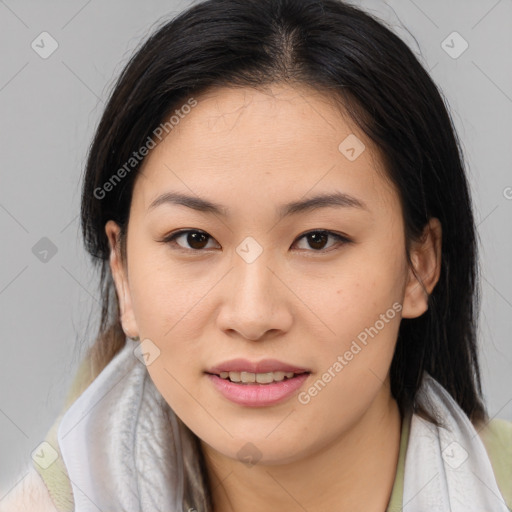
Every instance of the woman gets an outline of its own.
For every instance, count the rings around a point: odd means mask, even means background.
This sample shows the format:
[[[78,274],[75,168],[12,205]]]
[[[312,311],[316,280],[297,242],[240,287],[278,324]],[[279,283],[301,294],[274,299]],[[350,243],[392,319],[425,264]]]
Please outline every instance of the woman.
[[[65,408],[34,458],[34,471],[4,507],[42,510],[238,511],[242,510],[505,511],[512,506],[512,423],[489,418],[482,400],[476,338],[477,290],[477,252],[470,196],[455,130],[438,89],[404,42],[364,12],[336,0],[211,0],[195,5],[154,33],[125,67],[108,102],[89,152],[82,194],[82,226],[87,249],[101,268],[103,310],[100,332],[74,383]]]

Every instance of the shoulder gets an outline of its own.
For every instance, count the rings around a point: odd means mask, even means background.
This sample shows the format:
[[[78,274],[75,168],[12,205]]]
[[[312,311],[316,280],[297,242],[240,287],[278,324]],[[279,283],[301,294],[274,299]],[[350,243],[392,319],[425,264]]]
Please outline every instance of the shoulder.
[[[486,422],[478,423],[474,425],[480,437],[486,446],[487,447],[501,447],[507,452],[512,450],[512,421],[499,418],[493,418]]]
[[[476,425],[474,425],[484,445],[490,460],[497,483],[507,506],[512,510],[512,422],[499,418],[494,418]]]
[[[26,475],[0,502],[0,512],[18,512],[22,510],[34,512],[59,512],[52,500],[44,482],[39,474],[31,464],[26,470]]]

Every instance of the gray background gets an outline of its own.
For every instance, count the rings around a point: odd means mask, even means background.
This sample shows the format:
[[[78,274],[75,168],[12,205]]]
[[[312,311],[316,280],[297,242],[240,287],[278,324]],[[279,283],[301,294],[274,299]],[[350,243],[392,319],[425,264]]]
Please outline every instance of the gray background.
[[[91,342],[96,331],[99,300],[96,278],[79,237],[80,180],[87,149],[110,88],[133,50],[161,17],[169,17],[191,5],[189,1],[44,1],[0,0],[0,141],[0,227],[1,231],[0,300],[2,356],[0,360],[0,500],[25,474],[31,451],[39,444],[58,413],[81,354],[77,347]],[[490,413],[512,421],[512,274],[509,267],[512,260],[512,142],[512,0],[438,0],[426,2],[398,0],[351,2],[373,12],[391,24],[423,62],[446,97],[463,144],[474,198],[481,248],[483,302],[480,329],[482,366],[485,393]],[[58,48],[47,60],[40,57],[30,45],[45,30],[58,42]],[[457,58],[450,57],[441,44],[455,30],[469,43],[468,49]],[[43,237],[50,239],[57,252],[43,262],[32,252]],[[457,52],[462,41],[446,42]]]

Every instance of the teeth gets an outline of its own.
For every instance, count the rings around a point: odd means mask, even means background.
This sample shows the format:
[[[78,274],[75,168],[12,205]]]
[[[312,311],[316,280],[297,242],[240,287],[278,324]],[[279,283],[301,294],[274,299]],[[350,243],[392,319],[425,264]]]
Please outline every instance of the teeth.
[[[240,380],[244,383],[252,383],[256,382],[257,378],[256,379],[256,374],[243,371],[245,372],[240,372]]]
[[[240,373],[241,372],[229,372],[229,377],[231,381],[236,382],[241,382]]]
[[[293,378],[294,374],[293,372],[286,372],[280,371],[254,374],[256,373],[241,371],[243,372],[235,372],[220,372],[220,378],[227,379],[237,383],[254,383],[267,384],[273,382],[278,382],[284,380],[284,377],[288,379]]]

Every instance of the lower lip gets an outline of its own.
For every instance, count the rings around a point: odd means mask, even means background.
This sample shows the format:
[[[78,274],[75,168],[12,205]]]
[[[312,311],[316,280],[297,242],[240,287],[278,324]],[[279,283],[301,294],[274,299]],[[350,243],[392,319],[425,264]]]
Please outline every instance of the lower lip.
[[[240,405],[255,407],[267,406],[276,404],[285,400],[295,393],[302,385],[309,375],[309,373],[303,373],[295,377],[278,382],[274,382],[269,384],[242,384],[234,383],[226,379],[223,379],[216,375],[208,374],[208,377],[211,381],[224,397]]]

